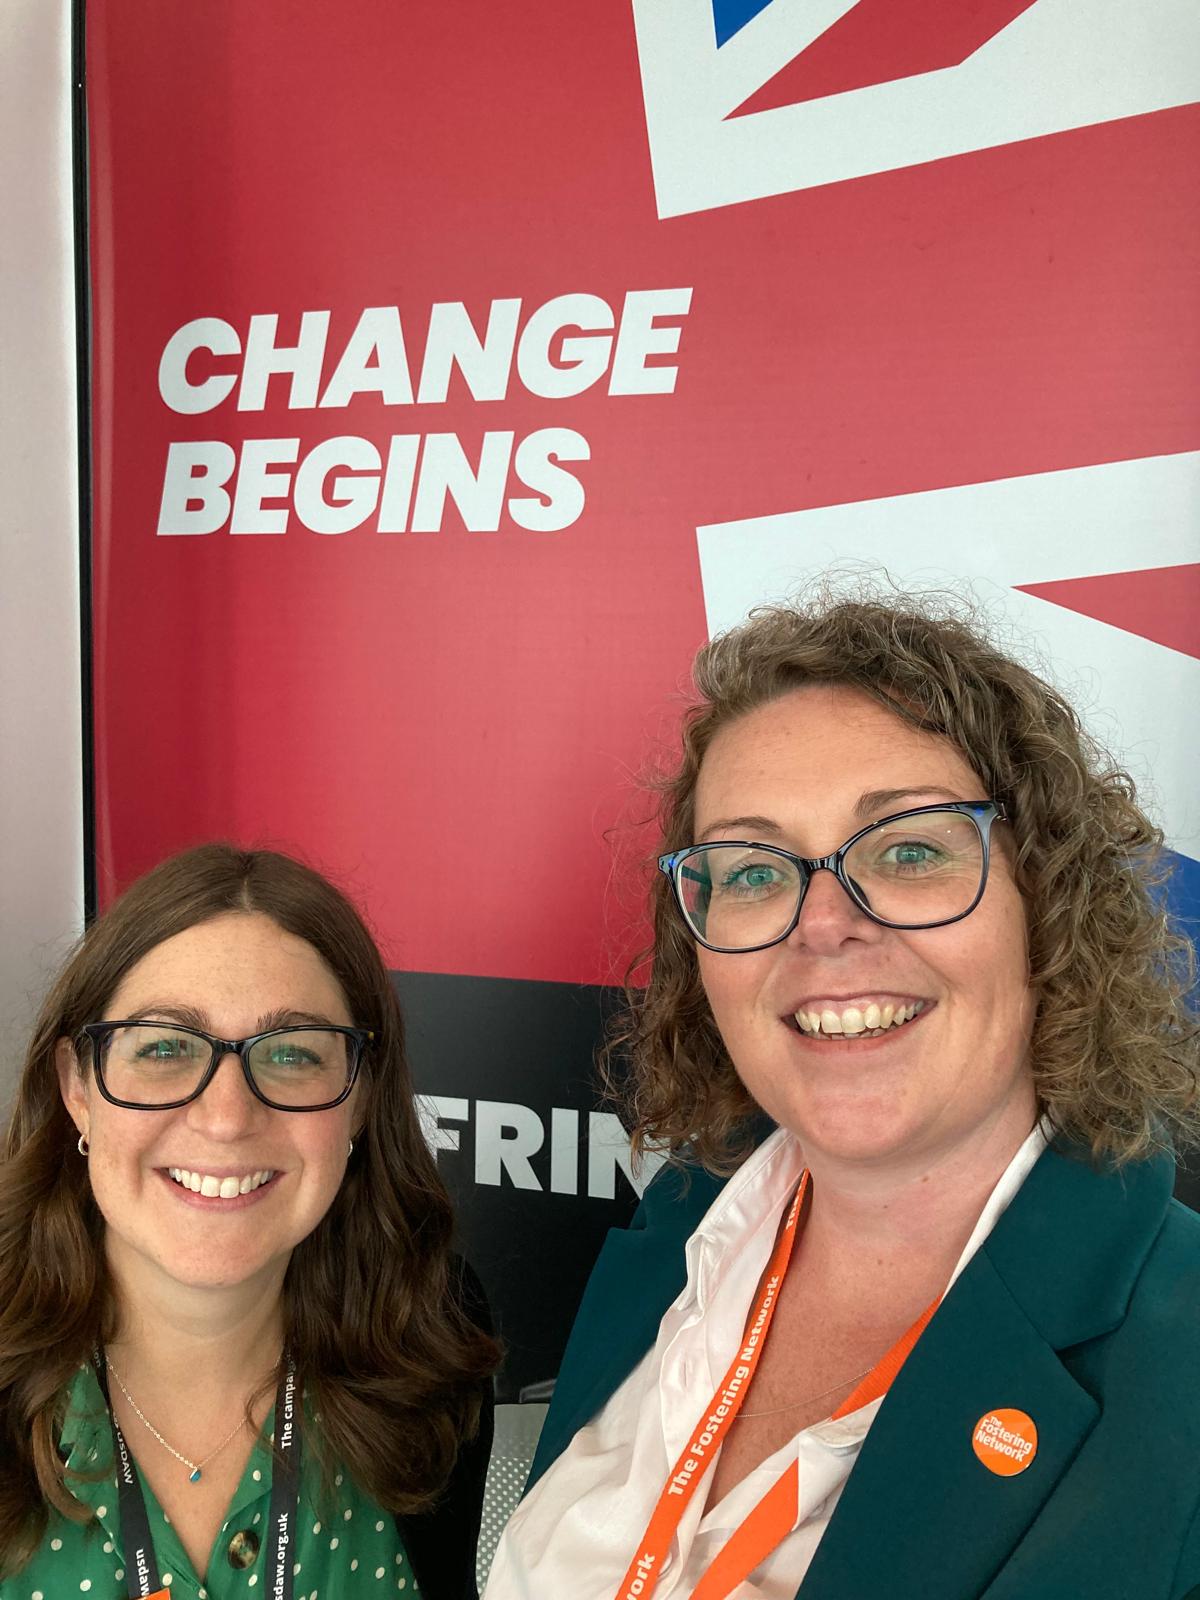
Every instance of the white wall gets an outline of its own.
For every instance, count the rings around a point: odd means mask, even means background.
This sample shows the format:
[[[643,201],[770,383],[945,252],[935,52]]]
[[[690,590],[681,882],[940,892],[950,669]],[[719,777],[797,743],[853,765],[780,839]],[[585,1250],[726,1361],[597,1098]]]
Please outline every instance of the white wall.
[[[70,9],[68,0],[3,0],[0,10],[0,1103],[7,1102],[30,1021],[49,975],[82,924],[83,881],[77,473],[70,96]]]

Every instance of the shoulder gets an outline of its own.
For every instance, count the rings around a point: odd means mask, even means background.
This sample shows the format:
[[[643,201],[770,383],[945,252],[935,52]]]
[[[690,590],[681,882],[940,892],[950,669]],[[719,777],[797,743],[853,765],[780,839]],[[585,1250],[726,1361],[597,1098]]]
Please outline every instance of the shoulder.
[[[660,1169],[647,1188],[627,1228],[611,1229],[593,1266],[575,1321],[571,1343],[594,1322],[605,1323],[614,1315],[624,1317],[624,1301],[634,1297],[644,1308],[656,1307],[654,1323],[682,1288],[685,1276],[685,1253],[688,1242],[729,1180],[699,1167],[670,1164]]]
[[[1180,1251],[1184,1257],[1190,1261],[1193,1267],[1200,1266],[1200,1213],[1176,1199],[1172,1199],[1167,1208],[1163,1231],[1169,1248]]]
[[[578,1308],[559,1377],[559,1386],[581,1360],[588,1368],[595,1364],[594,1339],[609,1340],[609,1323],[623,1323],[622,1345],[631,1337],[636,1345],[642,1342],[683,1286],[686,1276],[685,1253],[687,1244],[728,1180],[697,1166],[670,1164],[660,1169],[646,1189],[628,1227],[611,1229],[594,1263]],[[631,1300],[637,1310],[630,1320],[629,1313]]]
[[[700,1166],[670,1163],[662,1167],[649,1184],[629,1225],[628,1231],[668,1232],[679,1236],[686,1241],[728,1181],[727,1177],[714,1175]]]
[[[1131,1294],[1124,1323],[1113,1336],[1109,1389],[1115,1384],[1125,1394],[1142,1396],[1142,1424],[1156,1416],[1161,1462],[1173,1458],[1200,1495],[1200,1472],[1194,1440],[1200,1436],[1200,1364],[1197,1360],[1197,1342],[1200,1329],[1200,1217],[1172,1199]]]
[[[1200,1215],[1173,1199],[1167,1207],[1161,1228],[1147,1257],[1130,1305],[1130,1318],[1135,1325],[1154,1329],[1161,1340],[1177,1345],[1192,1367],[1195,1363],[1194,1357],[1200,1314]]]
[[[1111,1325],[1096,1329],[1091,1338],[1060,1353],[1066,1367],[1102,1407],[1093,1448],[1108,1451],[1113,1477],[1137,1483],[1153,1500],[1160,1523],[1165,1529],[1169,1518],[1179,1517],[1183,1526],[1196,1514],[1200,1487],[1195,1441],[1200,1435],[1200,1367],[1196,1355],[1200,1308],[1200,1219],[1177,1202],[1168,1201],[1150,1245],[1133,1276],[1124,1282],[1120,1257],[1111,1258],[1104,1282],[1096,1282],[1093,1290],[1099,1302],[1115,1291],[1122,1303],[1114,1307]],[[1191,1542],[1200,1544],[1200,1529],[1193,1525]],[[1193,1584],[1200,1578],[1200,1552],[1197,1548],[1197,1569]]]
[[[700,1168],[668,1165],[650,1183],[628,1228],[611,1230],[590,1275],[574,1321],[526,1487],[531,1487],[557,1458],[576,1431],[597,1413],[655,1340],[661,1316],[686,1284],[686,1244],[727,1181]]]
[[[1179,1596],[1183,1600],[1200,1600],[1200,1565],[1200,1495],[1198,1495],[1196,1508],[1188,1535],[1185,1540],[1171,1593],[1172,1597]]]

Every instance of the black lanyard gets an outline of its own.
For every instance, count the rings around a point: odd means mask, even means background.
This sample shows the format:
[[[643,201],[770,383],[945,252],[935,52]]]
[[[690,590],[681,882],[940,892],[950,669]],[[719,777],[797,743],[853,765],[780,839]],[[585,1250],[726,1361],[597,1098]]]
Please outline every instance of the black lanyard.
[[[288,1361],[276,1397],[272,1486],[270,1501],[266,1588],[264,1600],[293,1600],[294,1565],[292,1555],[298,1505],[301,1429],[300,1408],[297,1403],[294,1366]],[[121,1534],[125,1561],[128,1600],[145,1600],[169,1593],[162,1584],[155,1555],[144,1495],[136,1467],[111,1404],[105,1359],[99,1352],[95,1359],[95,1370],[109,1413],[115,1446]]]
[[[290,1551],[296,1530],[298,1501],[301,1421],[300,1408],[296,1402],[294,1365],[289,1360],[277,1393],[273,1442],[275,1447],[270,1510],[267,1568],[268,1575],[267,1594],[270,1600],[292,1600],[294,1565]]]

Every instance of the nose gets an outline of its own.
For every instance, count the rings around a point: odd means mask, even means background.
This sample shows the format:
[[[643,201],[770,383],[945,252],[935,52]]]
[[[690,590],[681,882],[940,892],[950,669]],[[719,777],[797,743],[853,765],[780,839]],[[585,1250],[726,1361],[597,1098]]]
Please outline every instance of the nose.
[[[252,1093],[244,1075],[239,1057],[233,1052],[227,1052],[218,1063],[216,1072],[200,1096],[187,1106],[189,1126],[219,1141],[234,1140],[255,1129],[268,1109]]]
[[[821,869],[811,873],[797,923],[787,942],[823,955],[838,953],[850,941],[876,942],[884,931],[861,910],[832,870]]]

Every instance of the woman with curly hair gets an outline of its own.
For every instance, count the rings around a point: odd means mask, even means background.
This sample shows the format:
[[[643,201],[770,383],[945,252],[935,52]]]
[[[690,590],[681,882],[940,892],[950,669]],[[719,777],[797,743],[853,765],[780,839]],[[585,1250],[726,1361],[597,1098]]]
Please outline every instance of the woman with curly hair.
[[[580,1309],[527,1491],[494,1563],[488,1600],[725,1600],[862,1600],[884,1594],[919,1600],[1177,1600],[1200,1582],[1200,1218],[1172,1200],[1173,1152],[1200,1131],[1195,1021],[1187,1006],[1190,947],[1170,931],[1151,884],[1162,839],[1061,696],[959,619],[920,602],[834,599],[762,610],[700,651],[677,773],[663,785],[652,968],[621,1037],[635,1145],[670,1155],[629,1232],[611,1235]]]
[[[2,1600],[65,1600],[66,1596],[292,1600],[394,1594],[461,1600],[476,1595],[474,1557],[491,1432],[490,1377],[497,1355],[476,1280],[450,1252],[452,1212],[417,1123],[397,1002],[375,944],[350,902],[317,873],[283,855],[210,844],[169,859],[145,876],[89,929],[45,1002],[24,1068],[0,1172],[0,1589]]]

